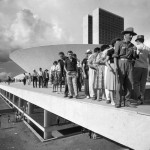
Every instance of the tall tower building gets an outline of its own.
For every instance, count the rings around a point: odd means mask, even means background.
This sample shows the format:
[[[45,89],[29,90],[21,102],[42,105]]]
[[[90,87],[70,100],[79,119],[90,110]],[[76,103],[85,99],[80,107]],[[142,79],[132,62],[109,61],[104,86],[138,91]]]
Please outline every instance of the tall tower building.
[[[91,15],[86,15],[83,19],[83,44],[88,44],[86,43],[92,44],[92,40],[93,41],[92,39],[93,37],[92,33],[92,29],[93,21],[92,22],[93,19]]]
[[[91,39],[89,36],[91,36],[91,34],[86,34],[85,32],[87,31],[84,27],[87,26],[92,28],[92,31],[88,28],[89,29],[87,30],[92,32],[92,45],[93,44],[110,44],[110,41],[114,38],[118,37],[122,37],[121,32],[122,31],[124,30],[124,18],[112,13],[107,11],[100,8],[98,8],[94,10],[91,17],[92,17],[92,25],[88,26],[89,22],[88,22],[83,19],[83,42],[85,44],[91,44],[91,43],[85,43],[88,41],[84,39]]]

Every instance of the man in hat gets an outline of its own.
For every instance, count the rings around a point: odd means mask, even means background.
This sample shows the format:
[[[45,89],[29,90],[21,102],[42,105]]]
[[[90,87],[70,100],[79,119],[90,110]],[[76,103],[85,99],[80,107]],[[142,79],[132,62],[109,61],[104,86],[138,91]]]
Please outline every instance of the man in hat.
[[[136,35],[133,28],[131,26],[124,31],[122,31],[123,36],[124,34],[124,39],[121,41],[116,42],[115,47],[114,57],[115,69],[117,77],[117,82],[115,106],[116,108],[120,108],[121,106],[122,95],[123,96],[125,96],[125,105],[128,107],[135,107],[135,105],[131,104],[130,99],[131,101],[131,94],[133,82],[133,63],[135,58],[136,60],[136,55],[135,46],[131,43],[132,37]]]
[[[148,61],[147,61],[149,57],[150,52],[150,48],[144,45],[144,35],[138,35],[135,41],[136,41],[137,53],[139,57],[135,62],[133,74],[134,74],[133,79],[134,79],[133,81],[135,82],[133,82],[136,99],[138,104],[143,104],[145,88],[147,78],[148,70]]]
[[[82,62],[82,66],[84,81],[84,86],[85,94],[88,99],[90,98],[89,93],[89,69],[88,62],[87,62],[89,57],[92,53],[92,50],[88,49],[85,54],[86,55]]]

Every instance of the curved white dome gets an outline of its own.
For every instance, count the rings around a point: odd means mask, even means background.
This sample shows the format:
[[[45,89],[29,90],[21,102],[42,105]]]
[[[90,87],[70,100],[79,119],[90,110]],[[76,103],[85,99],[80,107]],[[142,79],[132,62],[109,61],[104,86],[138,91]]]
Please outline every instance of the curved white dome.
[[[87,44],[65,44],[63,45],[54,45],[42,46],[30,48],[19,50],[12,52],[9,57],[17,64],[26,71],[29,72],[33,72],[33,68],[34,69],[38,70],[40,67],[44,69],[50,69],[51,65],[52,67],[53,61],[60,59],[59,58],[58,53],[62,51],[62,53],[63,51],[66,55],[67,51],[71,50],[75,53],[76,53],[79,59],[81,60],[84,58],[86,50],[89,49],[93,50],[95,47],[99,47],[101,45]]]

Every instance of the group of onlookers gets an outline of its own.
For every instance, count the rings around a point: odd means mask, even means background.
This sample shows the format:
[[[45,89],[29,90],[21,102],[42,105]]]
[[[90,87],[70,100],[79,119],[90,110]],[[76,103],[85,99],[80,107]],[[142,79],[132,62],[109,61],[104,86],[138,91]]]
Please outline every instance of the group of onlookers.
[[[54,62],[48,73],[47,69],[43,72],[41,67],[38,72],[34,69],[32,74],[29,74],[28,79],[28,85],[33,81],[33,87],[37,87],[37,82],[39,82],[39,87],[48,87],[49,80],[53,86],[53,92],[58,91],[59,87],[62,93],[62,85],[64,85],[64,97],[72,98],[74,97],[78,99],[83,83],[84,85],[85,96],[89,99],[101,101],[101,100],[105,99],[107,104],[111,103],[113,105],[117,108],[119,108],[123,105],[130,107],[136,107],[136,105],[143,104],[144,98],[145,87],[147,78],[148,70],[148,63],[147,59],[149,58],[150,49],[144,45],[144,35],[138,35],[136,39],[136,45],[131,43],[132,37],[136,35],[133,28],[131,27],[122,32],[124,39],[116,38],[111,41],[110,45],[104,44],[99,47],[96,47],[93,51],[89,49],[85,52],[85,58],[80,62],[76,54],[71,51],[71,50],[67,52],[67,56],[65,56],[64,52],[59,52],[59,60]],[[27,79],[25,73],[23,81],[25,85]],[[131,95],[134,95],[134,99],[137,101],[133,101]]]
[[[121,106],[134,107],[137,105],[143,104],[144,98],[145,87],[147,78],[148,68],[148,63],[147,59],[149,58],[150,49],[144,45],[144,35],[138,35],[135,41],[136,45],[131,43],[132,38],[136,35],[133,28],[131,27],[122,32],[124,39],[117,38],[113,39],[109,45],[104,44],[104,45],[95,48],[94,51],[90,50],[90,49],[86,51],[86,56],[80,64],[80,62],[72,51],[67,51],[67,56],[62,52],[58,53],[60,58],[58,62],[59,70],[61,77],[65,82],[65,88],[64,97],[74,98],[72,97],[79,98],[78,91],[78,86],[81,91],[80,81],[78,83],[78,77],[82,76],[84,80],[84,89],[86,97],[91,99],[100,101],[105,99],[108,104],[110,103],[116,107],[116,108],[120,108]],[[54,68],[53,72],[57,71]],[[134,95],[134,101],[133,99],[132,95]]]
[[[49,74],[47,68],[44,72],[41,67],[40,69],[39,67],[39,71],[38,72],[34,69],[32,74],[30,73],[27,75],[25,72],[24,75],[23,80],[22,80],[24,85],[26,85],[26,81],[28,84],[29,85],[30,85],[32,81],[33,83],[33,88],[37,88],[38,85],[40,89],[42,87],[48,88]]]

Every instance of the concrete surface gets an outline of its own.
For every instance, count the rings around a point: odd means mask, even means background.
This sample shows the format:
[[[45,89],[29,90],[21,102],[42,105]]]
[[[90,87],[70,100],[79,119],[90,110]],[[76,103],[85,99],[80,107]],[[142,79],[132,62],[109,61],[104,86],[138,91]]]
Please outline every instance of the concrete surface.
[[[59,139],[54,141],[50,141],[43,143],[40,142],[37,138],[23,122],[17,122],[19,123],[14,122],[14,114],[10,114],[11,121],[9,124],[7,120],[7,115],[3,115],[2,118],[2,122],[0,130],[0,150],[125,150],[125,148],[113,142],[108,140],[109,139],[102,138],[95,140],[90,139],[87,134],[82,134],[74,136],[69,137],[64,139]]]
[[[150,130],[146,130],[150,127],[150,109],[145,112],[145,108],[150,108],[150,105],[144,106],[140,106],[136,109],[132,108],[127,108],[117,109],[111,106],[112,105],[107,105],[103,102],[94,102],[90,100],[84,99],[66,99],[61,96],[63,95],[56,94],[52,94],[50,89],[34,89],[31,87],[18,84],[14,84],[10,86],[0,85],[0,89],[1,88],[22,98],[38,106],[64,118],[93,131],[102,135],[110,139],[127,146],[132,148],[136,150],[150,150],[150,141],[149,143],[150,135]]]

